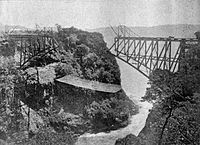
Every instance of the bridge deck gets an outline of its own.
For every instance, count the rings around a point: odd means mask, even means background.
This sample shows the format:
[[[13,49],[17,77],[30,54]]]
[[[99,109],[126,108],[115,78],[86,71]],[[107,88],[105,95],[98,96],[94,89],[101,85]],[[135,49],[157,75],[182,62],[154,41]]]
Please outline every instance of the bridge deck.
[[[167,37],[123,37],[119,36],[121,37],[115,37],[115,39],[119,39],[117,40],[121,39],[125,40],[123,39],[128,40],[140,40],[155,41],[174,41],[178,42],[183,41],[194,42],[198,42],[198,39],[194,38],[181,38]]]
[[[133,35],[127,38],[127,35],[123,34],[122,35],[118,34],[114,39],[114,43],[111,47],[110,50],[112,54],[130,65],[146,76],[148,77],[151,72],[156,69],[166,69],[173,72],[177,71],[179,67],[179,63],[181,59],[185,56],[188,50],[187,44],[198,44],[200,41],[195,38],[176,38],[171,36],[167,37],[133,37]],[[10,34],[8,38],[16,41],[20,41],[21,52],[20,61],[21,66],[22,66],[36,56],[40,56],[45,50],[45,55],[52,51],[56,51],[59,45],[53,36],[49,35],[52,33],[13,33],[15,34]],[[147,72],[144,72],[143,69],[147,69]]]
[[[171,36],[167,37],[135,37],[131,36],[127,37],[126,35],[117,35],[117,37],[115,37],[113,45],[110,48],[111,53],[116,57],[121,60],[127,63],[144,75],[144,76],[149,77],[149,74],[156,69],[168,70],[172,72],[176,72],[179,68],[180,67],[179,63],[181,59],[183,59],[186,55],[188,51],[190,45],[195,45],[199,43],[200,42],[198,39],[194,38],[176,38]]]

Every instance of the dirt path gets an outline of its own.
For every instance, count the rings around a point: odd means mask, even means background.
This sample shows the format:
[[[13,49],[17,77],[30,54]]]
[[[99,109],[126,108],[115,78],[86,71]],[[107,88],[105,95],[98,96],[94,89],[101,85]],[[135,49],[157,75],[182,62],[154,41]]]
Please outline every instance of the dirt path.
[[[148,110],[150,109],[152,105],[148,103],[144,102],[140,102],[138,103],[141,107],[138,114],[134,115],[131,119],[131,123],[126,127],[118,130],[112,131],[108,133],[102,133],[92,134],[88,134],[88,133],[83,135],[79,137],[78,142],[77,140],[76,145],[114,145],[116,140],[119,138],[125,137],[127,135],[131,133],[135,135],[139,135],[138,134],[144,126],[145,124],[145,122],[149,112]]]

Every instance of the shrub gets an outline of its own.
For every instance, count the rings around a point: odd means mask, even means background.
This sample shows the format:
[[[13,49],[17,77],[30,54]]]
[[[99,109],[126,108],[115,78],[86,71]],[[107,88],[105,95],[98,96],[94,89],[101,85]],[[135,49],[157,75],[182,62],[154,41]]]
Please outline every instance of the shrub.
[[[99,130],[105,131],[119,128],[120,127],[126,126],[128,124],[129,116],[130,116],[132,111],[130,107],[125,100],[117,100],[116,98],[112,98],[110,99],[106,99],[102,101],[99,102],[93,101],[93,103],[86,107],[86,113],[88,117],[91,121],[93,127],[93,131],[101,131]]]
[[[28,142],[24,143],[24,145],[26,144],[29,145],[73,145],[75,143],[76,137],[69,133],[59,133],[55,132],[52,128],[48,127],[46,127],[42,129]]]

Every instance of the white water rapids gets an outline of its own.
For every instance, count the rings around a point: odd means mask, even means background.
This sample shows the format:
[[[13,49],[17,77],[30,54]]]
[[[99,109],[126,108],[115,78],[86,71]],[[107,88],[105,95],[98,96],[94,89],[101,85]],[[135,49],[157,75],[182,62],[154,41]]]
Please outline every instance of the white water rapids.
[[[119,138],[122,138],[131,133],[135,135],[138,135],[140,131],[141,131],[145,124],[146,119],[149,113],[149,109],[153,106],[152,105],[146,102],[140,102],[141,96],[143,96],[145,92],[147,85],[147,79],[134,69],[129,66],[126,64],[120,61],[118,61],[121,73],[122,86],[126,93],[130,98],[131,99],[140,106],[139,113],[131,117],[131,122],[127,127],[123,128],[107,133],[101,132],[103,133],[91,134],[87,133],[80,136],[77,142],[76,141],[76,145],[114,145],[116,140]]]

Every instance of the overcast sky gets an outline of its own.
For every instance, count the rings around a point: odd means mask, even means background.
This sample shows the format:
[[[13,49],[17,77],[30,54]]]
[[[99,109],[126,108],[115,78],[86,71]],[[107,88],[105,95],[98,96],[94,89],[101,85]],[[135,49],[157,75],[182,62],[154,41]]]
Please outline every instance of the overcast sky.
[[[169,24],[200,24],[200,0],[0,0],[0,23],[4,24],[21,25],[28,27],[35,27],[35,23],[42,27],[47,26],[54,26],[55,24],[59,24],[63,26],[73,26],[84,29],[87,28],[95,28],[107,26],[111,25],[115,25],[124,24],[130,26],[151,26]]]

